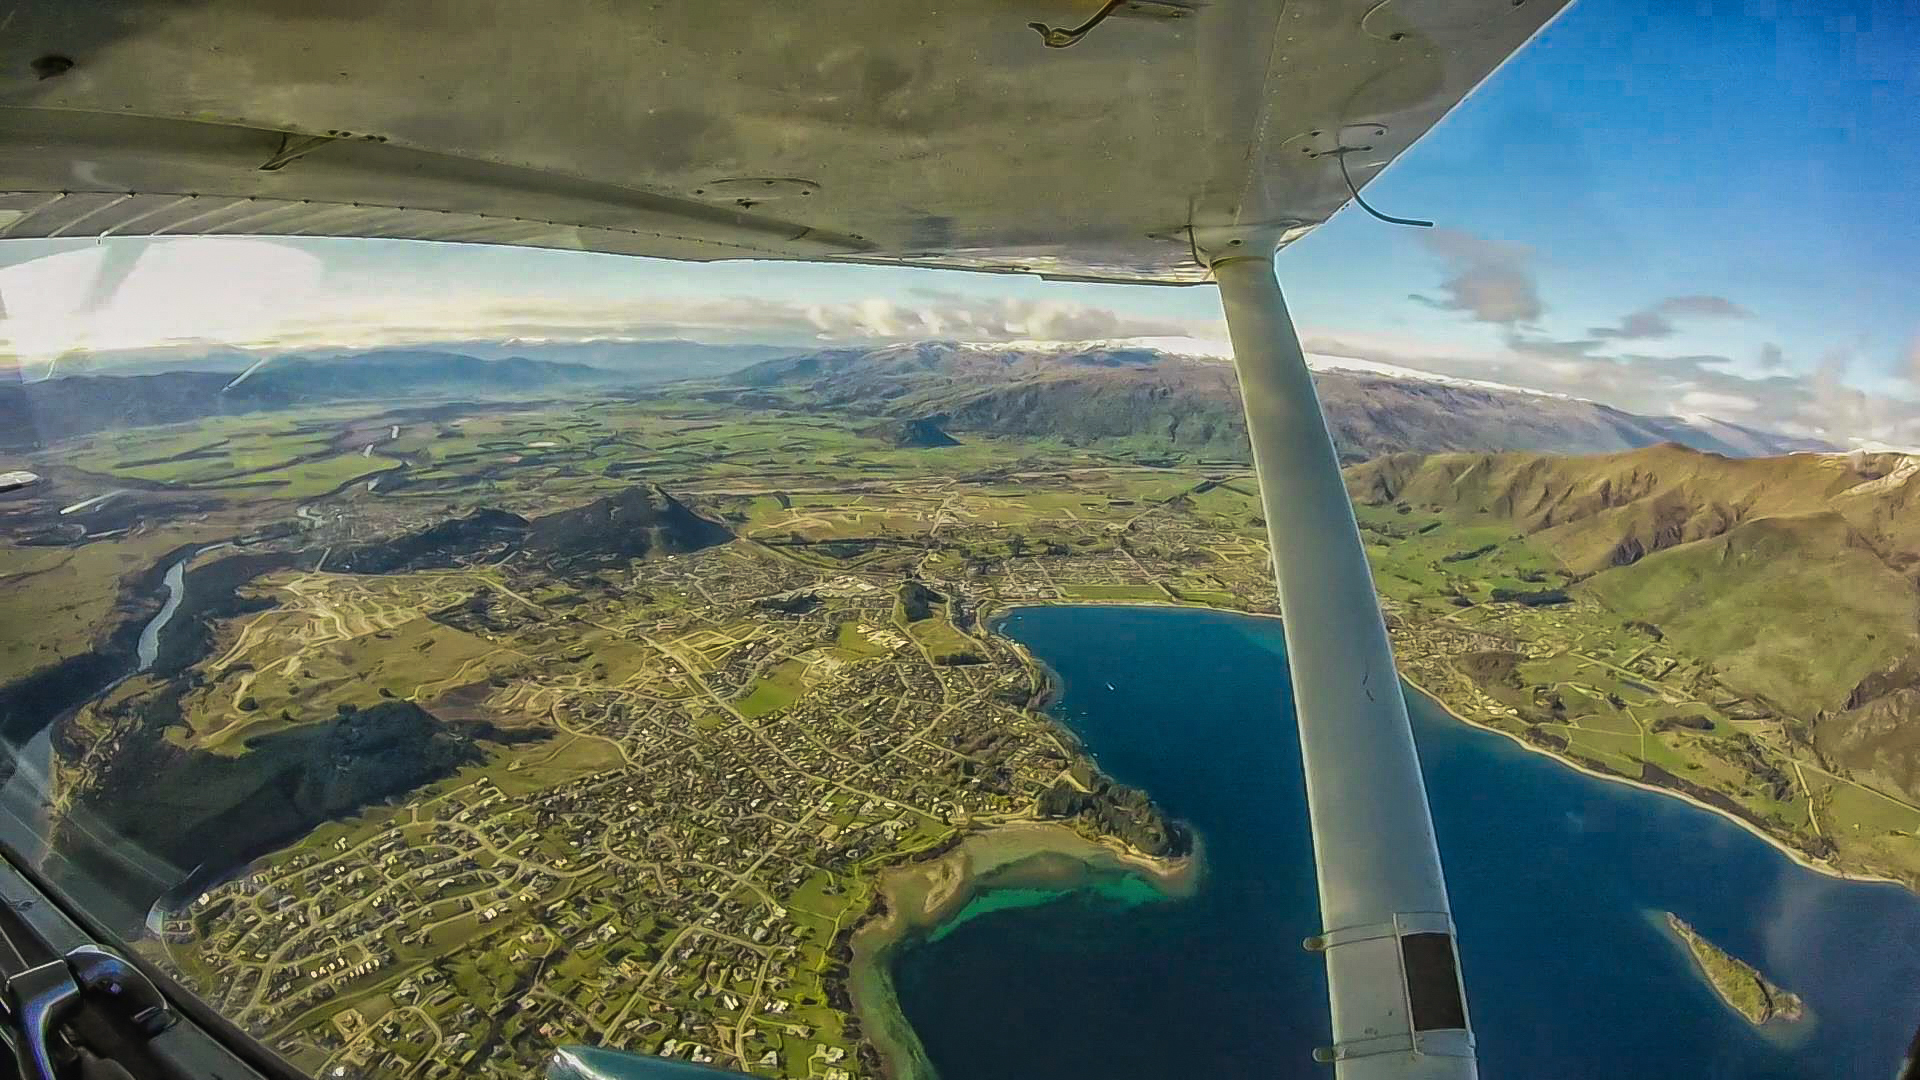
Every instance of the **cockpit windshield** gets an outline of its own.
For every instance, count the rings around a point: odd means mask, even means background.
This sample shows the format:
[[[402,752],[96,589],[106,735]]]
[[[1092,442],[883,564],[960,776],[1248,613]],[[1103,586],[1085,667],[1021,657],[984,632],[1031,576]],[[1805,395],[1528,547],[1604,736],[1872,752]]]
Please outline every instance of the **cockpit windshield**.
[[[815,17],[508,5],[495,26],[429,12],[342,18],[103,0],[99,26],[26,10],[19,83],[0,104],[0,936],[7,1039],[46,1051],[48,1080],[108,1056],[138,1077],[195,1073],[116,1053],[77,1017],[137,997],[136,1043],[203,1036],[264,1077],[421,1079],[742,1074],[779,1078],[1705,1076],[1843,1079],[1895,1070],[1920,1008],[1920,309],[1913,304],[1918,21],[1878,4],[1817,16],[1513,0],[1325,5],[1047,0],[984,11],[886,12],[826,43]],[[73,921],[50,939],[32,904]]]

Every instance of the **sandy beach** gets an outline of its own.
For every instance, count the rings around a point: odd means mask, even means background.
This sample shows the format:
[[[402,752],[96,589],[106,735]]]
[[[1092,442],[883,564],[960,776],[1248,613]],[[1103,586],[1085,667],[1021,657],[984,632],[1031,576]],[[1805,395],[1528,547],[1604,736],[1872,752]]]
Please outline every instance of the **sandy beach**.
[[[1147,881],[1168,898],[1189,895],[1197,885],[1202,859],[1201,851],[1171,860],[1150,856],[1115,841],[1090,839],[1059,823],[1021,822],[999,826],[973,835],[936,859],[886,870],[881,876],[875,914],[868,915],[852,936],[849,988],[855,1011],[868,1037],[877,1045],[890,1080],[927,1080],[934,1075],[921,1044],[897,1006],[888,963],[891,950],[908,938],[930,932],[959,913],[974,897],[997,888],[1070,888],[1104,876],[1127,875]]]

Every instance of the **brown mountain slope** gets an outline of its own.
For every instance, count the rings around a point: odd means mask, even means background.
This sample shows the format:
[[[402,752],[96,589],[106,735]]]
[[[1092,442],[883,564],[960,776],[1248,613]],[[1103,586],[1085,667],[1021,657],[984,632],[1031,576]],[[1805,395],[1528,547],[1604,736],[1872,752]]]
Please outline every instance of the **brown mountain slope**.
[[[1733,458],[1668,444],[1608,455],[1492,454],[1393,455],[1348,469],[1348,487],[1356,499],[1375,504],[1403,501],[1419,506],[1463,514],[1483,514],[1511,521],[1552,550],[1573,572],[1584,575],[1635,562],[1648,553],[1719,535],[1754,518],[1837,512],[1888,556],[1920,551],[1920,509],[1907,509],[1906,499],[1920,500],[1920,486],[1907,483],[1916,474],[1898,454],[1802,454],[1763,458]]]
[[[1845,763],[1854,779],[1894,794],[1920,795],[1920,689],[1905,687],[1844,712],[1826,717],[1815,727],[1815,746],[1827,759]]]
[[[1582,580],[1574,588],[1627,618],[1647,623],[1695,656],[1712,664],[1726,684],[1762,698],[1803,724],[1827,761],[1891,792],[1920,798],[1920,482],[1920,459],[1895,454],[1807,455],[1739,460],[1667,445],[1618,454],[1576,457],[1535,454],[1393,456],[1347,469],[1349,491],[1362,504],[1404,504],[1470,523],[1507,522]]]
[[[1236,376],[1226,361],[1178,355],[1123,342],[1022,348],[930,341],[896,345],[829,349],[773,360],[737,372],[704,393],[740,403],[820,408],[902,418],[930,418],[949,431],[1061,439],[1072,444],[1120,443],[1137,451],[1245,461],[1250,458]],[[1729,454],[1823,448],[1814,443],[1725,424],[1640,416],[1589,401],[1439,380],[1326,369],[1314,376],[1335,442],[1348,462],[1404,451],[1543,450],[1604,453],[1673,440]]]

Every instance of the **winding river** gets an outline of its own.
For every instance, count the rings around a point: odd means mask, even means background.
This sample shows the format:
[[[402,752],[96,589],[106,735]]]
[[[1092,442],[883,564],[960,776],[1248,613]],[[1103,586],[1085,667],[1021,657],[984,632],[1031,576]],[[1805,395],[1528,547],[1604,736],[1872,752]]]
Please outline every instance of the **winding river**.
[[[31,850],[39,851],[38,842],[46,833],[46,811],[52,789],[52,759],[51,738],[57,717],[43,724],[29,740],[13,748],[15,768],[0,789],[0,803],[14,818],[24,822],[36,841]],[[126,679],[149,669],[158,660],[161,634],[180,608],[186,596],[185,572],[189,564],[200,554],[227,545],[216,544],[194,550],[179,558],[168,568],[162,580],[166,595],[162,607],[144,626],[138,639],[134,666],[94,697],[104,696]]]
[[[175,615],[185,597],[185,570],[192,559],[206,549],[200,549],[178,560],[167,571],[163,579],[166,598],[162,607],[143,629],[138,641],[136,666],[130,674],[137,674],[150,668],[158,658],[160,634]]]

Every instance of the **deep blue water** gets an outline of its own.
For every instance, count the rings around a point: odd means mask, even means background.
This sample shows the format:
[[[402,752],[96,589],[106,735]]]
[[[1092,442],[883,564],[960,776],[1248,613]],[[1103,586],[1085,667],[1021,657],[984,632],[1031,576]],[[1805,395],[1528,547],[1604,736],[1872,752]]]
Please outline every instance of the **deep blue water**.
[[[1595,779],[1456,721],[1414,694],[1415,726],[1461,940],[1462,961],[1484,1078],[1858,1078],[1890,1075],[1920,1017],[1920,898],[1896,886],[1843,882],[1802,869],[1743,828],[1672,798]],[[1318,929],[1312,859],[1279,623],[1217,613],[1124,607],[1021,608],[1001,625],[1055,670],[1064,687],[1054,712],[1081,735],[1106,771],[1145,790],[1204,837],[1208,874],[1193,897],[1144,905],[1089,888],[1043,903],[975,904],[976,915],[896,954],[894,974],[902,1008],[945,1080],[1021,1077],[1329,1077],[1308,1055],[1328,1033],[1322,962],[1297,944]],[[1718,1002],[1659,918],[1668,909],[1807,1000],[1813,1020],[1764,1035]]]

